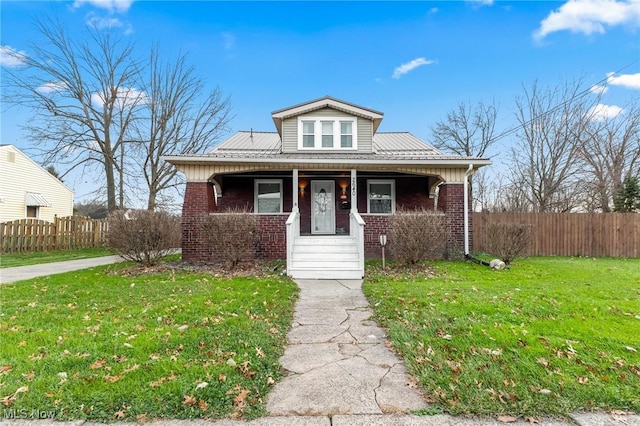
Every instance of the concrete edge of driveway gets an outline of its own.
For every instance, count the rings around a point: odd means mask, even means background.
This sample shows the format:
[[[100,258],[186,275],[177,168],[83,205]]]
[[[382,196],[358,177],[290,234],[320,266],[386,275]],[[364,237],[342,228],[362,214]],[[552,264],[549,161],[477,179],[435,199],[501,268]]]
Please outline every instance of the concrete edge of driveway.
[[[57,262],[45,263],[5,268],[0,269],[0,284],[7,284],[22,280],[24,280],[73,271],[122,262],[124,261],[119,255],[106,256]]]

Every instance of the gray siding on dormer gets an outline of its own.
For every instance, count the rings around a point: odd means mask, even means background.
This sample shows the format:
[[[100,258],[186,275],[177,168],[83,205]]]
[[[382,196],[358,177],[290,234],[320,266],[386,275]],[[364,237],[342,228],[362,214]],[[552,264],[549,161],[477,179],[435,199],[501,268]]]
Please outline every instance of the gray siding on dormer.
[[[298,151],[298,116],[283,119],[282,128],[282,149],[283,153],[292,153]],[[357,117],[357,151],[345,151],[345,154],[358,152],[359,153],[368,153],[372,152],[372,121],[361,117]],[[311,117],[354,117],[344,112],[330,108],[323,108],[303,115]],[[307,149],[305,152],[309,152]]]

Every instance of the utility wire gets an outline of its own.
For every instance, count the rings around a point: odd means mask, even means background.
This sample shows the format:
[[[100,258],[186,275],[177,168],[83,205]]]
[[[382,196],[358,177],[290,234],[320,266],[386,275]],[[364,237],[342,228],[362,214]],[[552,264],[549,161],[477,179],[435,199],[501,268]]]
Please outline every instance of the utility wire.
[[[561,103],[556,106],[524,123],[515,126],[501,133],[488,141],[488,145],[508,136],[525,127],[537,120],[556,111],[577,99],[582,97],[591,92],[592,88],[599,85],[606,86],[608,83],[610,77],[608,76],[603,79],[591,85],[571,98]],[[638,63],[640,59],[638,59],[613,72],[613,74],[617,74]]]

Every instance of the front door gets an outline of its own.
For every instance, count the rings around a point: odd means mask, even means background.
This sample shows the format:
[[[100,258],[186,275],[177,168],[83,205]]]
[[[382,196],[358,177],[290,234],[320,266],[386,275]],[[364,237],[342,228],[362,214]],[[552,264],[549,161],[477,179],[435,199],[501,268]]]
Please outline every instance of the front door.
[[[311,230],[312,234],[335,234],[335,193],[334,189],[335,185],[335,181],[311,181],[311,202],[312,206],[311,223]]]

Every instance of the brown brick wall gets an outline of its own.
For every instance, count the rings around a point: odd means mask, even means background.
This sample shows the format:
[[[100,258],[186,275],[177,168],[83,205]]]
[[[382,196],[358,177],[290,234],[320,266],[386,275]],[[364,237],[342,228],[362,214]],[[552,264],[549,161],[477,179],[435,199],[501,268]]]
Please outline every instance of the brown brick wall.
[[[464,256],[464,184],[445,184],[440,185],[439,200],[439,209],[445,213],[451,239],[448,252],[448,258],[460,258]],[[472,219],[471,210],[469,210],[469,233],[470,247],[472,247]],[[471,197],[468,197],[468,207],[471,208]]]
[[[215,211],[215,205],[213,193],[213,184],[206,182],[188,182],[186,185],[182,213],[182,259],[187,262],[194,262],[211,259],[212,252],[203,241],[199,228],[201,218]]]
[[[379,236],[382,234],[387,234],[387,230],[389,225],[389,215],[374,215],[361,213],[361,215],[366,224],[364,231],[364,240],[365,258],[381,258],[381,247],[379,241]]]

